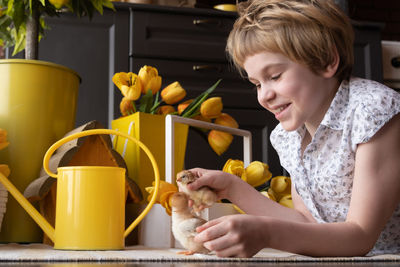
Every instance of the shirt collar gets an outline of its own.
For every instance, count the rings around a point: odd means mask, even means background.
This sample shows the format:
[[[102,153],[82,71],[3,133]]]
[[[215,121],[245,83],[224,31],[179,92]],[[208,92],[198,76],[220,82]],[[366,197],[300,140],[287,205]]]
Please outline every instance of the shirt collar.
[[[321,123],[321,124],[334,130],[342,130],[344,126],[345,122],[346,111],[347,109],[349,97],[349,81],[343,80],[332,102]]]

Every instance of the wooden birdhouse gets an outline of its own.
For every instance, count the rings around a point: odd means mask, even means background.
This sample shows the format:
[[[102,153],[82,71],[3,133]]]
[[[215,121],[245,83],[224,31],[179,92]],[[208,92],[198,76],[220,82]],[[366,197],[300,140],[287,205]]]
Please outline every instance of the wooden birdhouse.
[[[133,180],[129,178],[128,172],[125,161],[119,153],[113,149],[111,139],[109,135],[92,135],[75,139],[61,146],[52,156],[49,162],[49,169],[55,174],[58,167],[73,166],[102,166],[121,167],[126,169],[126,196],[127,202],[139,203],[142,199],[142,193],[137,185]],[[55,178],[49,177],[42,167],[39,178],[35,179],[25,190],[24,195],[30,202],[39,202],[40,213],[54,226],[55,222],[56,192],[57,183]],[[86,130],[103,128],[98,121],[91,121],[71,131],[64,136],[66,136]],[[44,243],[52,245],[52,241],[44,234]]]

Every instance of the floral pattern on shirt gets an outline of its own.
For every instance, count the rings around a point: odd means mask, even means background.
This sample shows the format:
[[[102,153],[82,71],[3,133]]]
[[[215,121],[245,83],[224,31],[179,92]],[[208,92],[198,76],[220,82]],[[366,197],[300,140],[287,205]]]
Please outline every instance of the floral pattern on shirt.
[[[294,131],[288,132],[284,130],[280,123],[273,131],[270,137],[272,145],[278,152],[281,164],[290,174],[296,190],[313,216],[319,223],[332,222],[345,222],[350,202],[353,182],[355,158],[355,152],[358,144],[368,142],[383,125],[400,112],[400,94],[392,89],[373,81],[353,77],[350,82],[344,80],[310,143],[301,157],[301,142],[306,131],[304,126]],[[400,253],[400,204],[386,225],[370,254],[393,253]]]

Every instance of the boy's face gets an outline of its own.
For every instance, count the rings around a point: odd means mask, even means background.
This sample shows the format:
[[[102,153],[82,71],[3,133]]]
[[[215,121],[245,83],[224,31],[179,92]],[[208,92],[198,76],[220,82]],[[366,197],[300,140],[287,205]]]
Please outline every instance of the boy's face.
[[[279,53],[263,52],[247,57],[244,63],[244,68],[248,75],[249,81],[256,85],[258,100],[261,105],[275,115],[276,119],[280,121],[284,129],[288,131],[295,130],[304,124],[309,128],[308,126],[317,128],[321,121],[334,95],[327,85],[329,79],[334,79],[323,73],[317,75],[303,65],[296,63]]]

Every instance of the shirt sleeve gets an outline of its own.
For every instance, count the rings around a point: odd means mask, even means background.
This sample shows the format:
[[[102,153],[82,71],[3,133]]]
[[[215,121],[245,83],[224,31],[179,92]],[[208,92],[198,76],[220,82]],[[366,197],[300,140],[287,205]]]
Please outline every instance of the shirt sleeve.
[[[394,90],[376,82],[372,82],[367,94],[368,95],[362,97],[362,101],[359,101],[353,115],[352,134],[351,133],[352,147],[353,151],[355,151],[357,145],[359,144],[368,142],[390,119],[400,112],[400,94]]]

